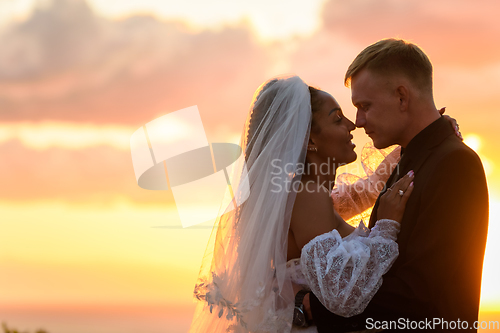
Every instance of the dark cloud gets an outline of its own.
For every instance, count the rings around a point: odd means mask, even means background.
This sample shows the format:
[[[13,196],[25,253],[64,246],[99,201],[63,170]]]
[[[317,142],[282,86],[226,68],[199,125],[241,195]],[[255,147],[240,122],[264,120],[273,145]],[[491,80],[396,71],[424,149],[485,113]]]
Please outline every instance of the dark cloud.
[[[96,16],[83,0],[54,0],[50,5],[38,9],[24,22],[11,26],[4,31],[0,39],[0,108],[3,121],[33,120],[57,120],[81,122],[131,124],[140,126],[158,116],[178,109],[197,104],[208,127],[213,128],[226,121],[234,129],[240,129],[254,90],[265,80],[269,66],[269,56],[266,50],[255,41],[249,28],[245,25],[224,28],[218,31],[203,31],[195,34],[178,22],[162,22],[152,17],[136,16],[119,21],[112,21]]]
[[[1,38],[2,48],[0,52],[0,79],[5,80],[15,80],[32,79],[50,75],[77,67],[83,67],[95,64],[98,60],[99,53],[105,45],[106,39],[107,22],[93,15],[91,10],[85,1],[59,0],[54,0],[48,8],[40,7],[35,8],[29,20],[9,27],[3,34]]]

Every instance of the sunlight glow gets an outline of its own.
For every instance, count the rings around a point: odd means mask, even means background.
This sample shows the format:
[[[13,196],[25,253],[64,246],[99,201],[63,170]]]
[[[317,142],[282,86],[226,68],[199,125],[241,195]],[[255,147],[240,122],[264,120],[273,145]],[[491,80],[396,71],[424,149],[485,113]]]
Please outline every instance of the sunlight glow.
[[[464,143],[472,149],[477,152],[480,150],[482,142],[481,138],[478,135],[474,134],[467,134],[464,138]]]
[[[117,0],[90,0],[89,4],[100,14],[112,18],[122,18],[134,14],[148,14],[169,20],[180,20],[196,30],[209,29],[218,29],[224,26],[238,24],[242,22],[248,22],[254,29],[259,39],[266,41],[291,37],[295,35],[306,36],[311,34],[319,28],[321,23],[321,9],[326,0],[313,0],[309,1],[293,0],[257,0],[253,1],[235,0],[198,1],[194,0],[183,1],[163,0],[131,0],[126,2]]]
[[[21,21],[25,19],[29,14],[35,1],[36,0],[15,0],[17,1],[10,0],[5,1],[0,1],[0,28],[5,25],[7,25],[14,21]]]
[[[488,238],[484,260],[482,281],[481,300],[481,309],[489,311],[500,311],[500,305],[498,301],[500,298],[500,285],[498,282],[498,278],[500,275],[500,267],[498,264],[498,255],[500,252],[500,242],[498,241],[500,238],[500,201],[492,197],[490,200],[490,204]]]
[[[0,257],[0,270],[10,273],[0,275],[0,305],[55,304],[151,304],[156,303],[191,304],[192,291],[211,229],[182,229],[175,206],[139,205],[124,199],[110,206],[68,204],[60,201],[15,203],[0,201],[0,213],[2,220],[0,227],[0,242],[3,248],[15,249],[15,254],[10,255],[6,253]],[[179,228],[154,228],[166,225]]]
[[[57,122],[46,122],[38,123],[20,122],[12,124],[6,123],[0,125],[0,144],[6,142],[13,140],[20,140],[22,144],[31,149],[38,150],[44,150],[53,147],[75,150],[79,149],[83,149],[94,146],[105,145],[121,150],[130,150],[130,137],[135,129],[123,126],[111,125],[102,126],[86,124]]]
[[[495,166],[494,165],[493,161],[484,155],[482,151],[482,139],[479,135],[471,133],[464,136],[464,143],[476,152],[479,156],[483,165],[483,166],[486,176],[490,176],[494,171]]]

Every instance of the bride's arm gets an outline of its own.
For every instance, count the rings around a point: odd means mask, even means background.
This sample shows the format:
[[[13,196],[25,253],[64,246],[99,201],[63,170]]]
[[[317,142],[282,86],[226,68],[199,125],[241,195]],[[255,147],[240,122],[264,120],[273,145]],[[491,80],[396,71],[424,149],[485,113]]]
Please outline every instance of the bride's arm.
[[[301,269],[310,289],[325,307],[330,311],[338,315],[349,317],[361,313],[382,284],[382,275],[388,271],[399,254],[396,239],[399,229],[399,223],[393,220],[378,220],[368,237],[357,235],[346,240],[342,239],[336,230],[319,236],[302,248],[301,261]]]
[[[383,188],[387,180],[399,161],[401,148],[397,147],[382,161],[373,174],[368,177],[362,178],[351,184],[345,184],[337,186],[332,192],[332,197],[335,209],[345,221],[373,206],[380,192]]]
[[[319,190],[307,190],[303,187],[304,190],[298,192],[296,196],[293,208],[290,225],[290,230],[293,236],[298,249],[302,249],[304,245],[308,243],[317,236],[329,232],[337,227],[334,212],[332,201],[328,192],[326,189],[319,188]]]
[[[378,289],[382,283],[382,275],[386,273],[398,255],[398,246],[396,242],[396,238],[399,231],[399,223],[395,220],[400,220],[404,212],[404,208],[413,188],[410,183],[414,177],[408,174],[403,179],[397,182],[393,190],[388,192],[382,196],[378,212],[381,218],[370,231],[361,224],[355,233],[348,237],[342,238],[337,230],[318,236],[303,247],[300,261],[302,272],[311,290],[325,307],[332,312],[345,317],[349,317],[361,313]],[[406,193],[400,197],[398,193],[399,188]]]
[[[343,218],[335,211],[330,195],[326,189],[317,185],[309,183],[310,187],[302,186],[303,190],[298,192],[294,203],[290,225],[290,231],[298,249],[302,249],[303,247],[317,236],[327,233],[335,229],[343,236],[349,235],[355,228],[345,222]]]

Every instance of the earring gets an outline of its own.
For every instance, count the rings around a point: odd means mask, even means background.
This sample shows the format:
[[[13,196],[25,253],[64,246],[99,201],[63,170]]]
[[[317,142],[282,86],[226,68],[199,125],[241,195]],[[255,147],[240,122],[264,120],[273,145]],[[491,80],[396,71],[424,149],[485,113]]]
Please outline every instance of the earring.
[[[312,147],[310,148],[306,148],[310,151],[314,151],[317,152],[317,148],[316,147]]]

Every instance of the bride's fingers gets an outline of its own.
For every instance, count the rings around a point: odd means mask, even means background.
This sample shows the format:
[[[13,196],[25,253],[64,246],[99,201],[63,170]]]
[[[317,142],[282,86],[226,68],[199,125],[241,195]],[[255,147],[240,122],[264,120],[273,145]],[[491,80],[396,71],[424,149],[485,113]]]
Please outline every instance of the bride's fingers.
[[[413,182],[411,182],[401,198],[401,200],[400,204],[405,206],[414,188],[414,186]]]
[[[458,123],[455,118],[453,118],[448,115],[444,115],[443,117],[450,123],[453,128],[457,128],[459,127]]]
[[[459,126],[457,120],[447,115],[443,115],[443,116],[451,125],[454,128],[456,136],[463,140],[463,138],[459,130]]]
[[[409,172],[395,183],[389,188],[387,189],[386,193],[383,194],[386,196],[390,196],[394,198],[399,197],[397,196],[402,196],[400,192],[398,191],[402,191],[405,192],[414,178],[414,173],[412,169],[410,172]]]
[[[463,138],[459,130],[459,126],[457,120],[447,115],[444,115],[446,108],[447,107],[444,107],[439,110],[438,110],[441,115],[447,120],[448,120],[454,129],[455,131],[456,136],[460,138],[463,142]]]
[[[399,222],[402,218],[404,213],[407,201],[413,189],[413,182],[414,174],[413,171],[411,171],[399,180],[384,193],[380,199],[380,203],[377,212],[379,218],[385,218],[394,220]]]
[[[412,169],[410,172],[409,172],[403,177],[394,184],[392,188],[393,188],[394,192],[395,190],[398,194],[399,189],[404,191],[408,188],[409,184],[413,181],[414,177],[414,173]]]

